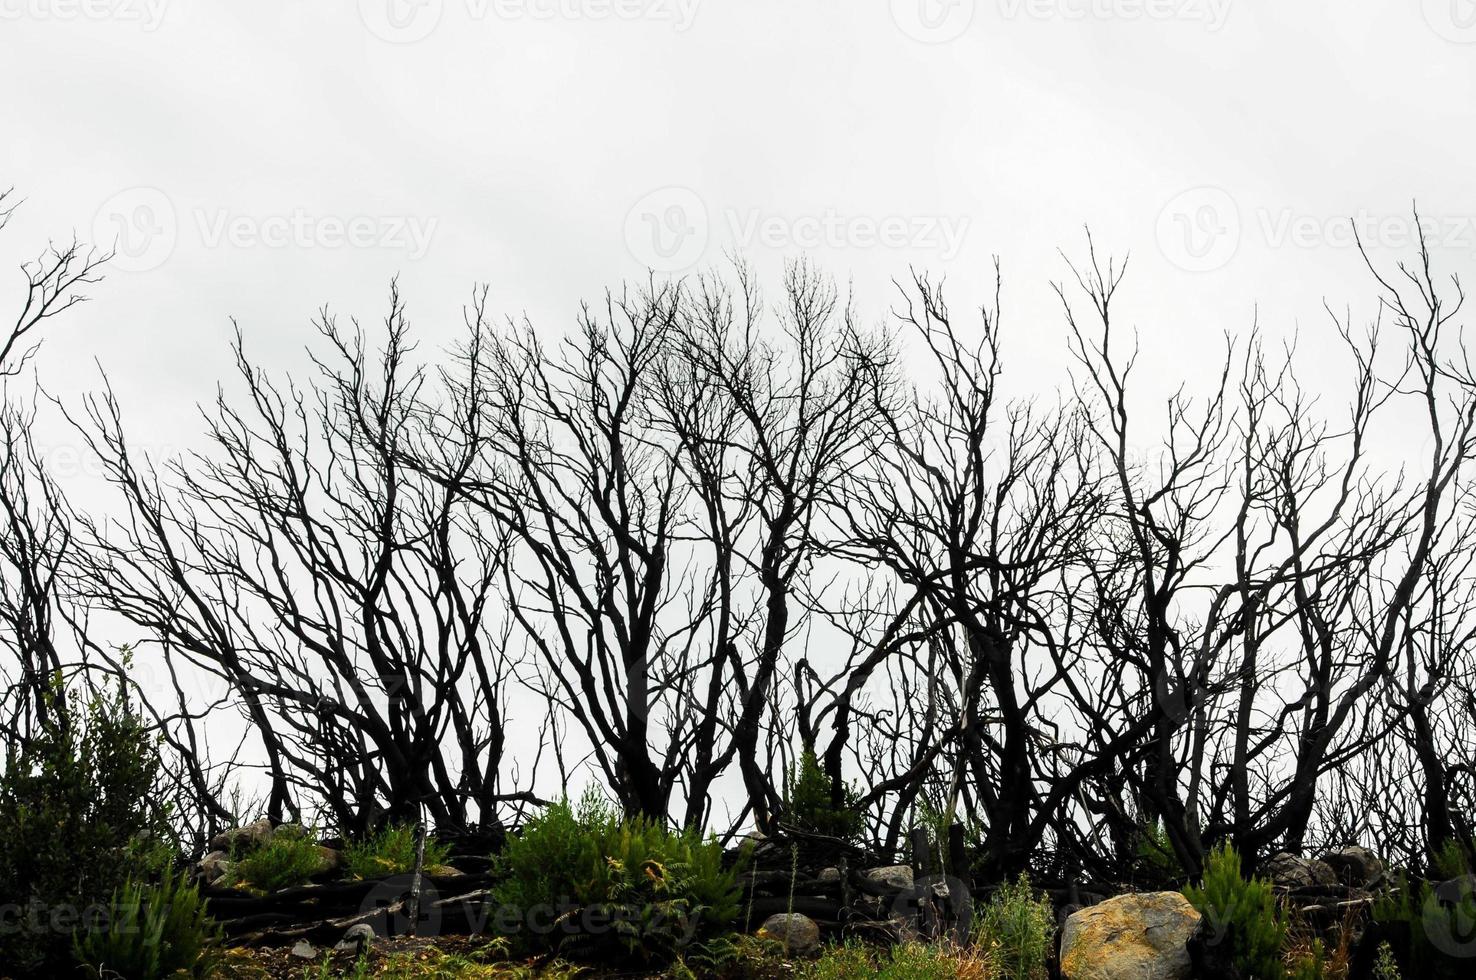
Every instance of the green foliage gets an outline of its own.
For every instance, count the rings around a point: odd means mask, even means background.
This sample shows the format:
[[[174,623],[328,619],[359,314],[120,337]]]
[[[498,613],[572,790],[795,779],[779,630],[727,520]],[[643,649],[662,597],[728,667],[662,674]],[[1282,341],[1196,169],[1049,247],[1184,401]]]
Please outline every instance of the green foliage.
[[[129,881],[113,894],[105,920],[78,934],[74,942],[74,956],[89,975],[110,980],[164,980],[168,977],[207,977],[215,963],[221,930],[208,915],[202,898],[186,872],[167,872],[157,884]]]
[[[1328,966],[1325,948],[1321,940],[1313,940],[1307,952],[1296,959],[1286,972],[1287,980],[1326,980]]]
[[[1186,887],[1182,892],[1205,919],[1207,942],[1227,945],[1232,960],[1242,975],[1260,980],[1285,975],[1280,954],[1288,929],[1286,914],[1279,908],[1269,883],[1260,879],[1247,880],[1242,876],[1240,856],[1227,844],[1207,855],[1202,885]]]
[[[1136,840],[1136,865],[1138,873],[1158,882],[1168,881],[1181,876],[1182,870],[1168,835],[1161,822],[1155,819],[1141,826]]]
[[[1433,870],[1437,876],[1445,880],[1454,879],[1470,873],[1474,870],[1467,849],[1457,840],[1449,838],[1434,857]]]
[[[1409,937],[1402,965],[1411,976],[1437,979],[1467,977],[1470,969],[1470,946],[1476,939],[1476,896],[1467,888],[1458,887],[1447,893],[1444,888],[1438,891],[1427,882],[1414,880],[1402,875],[1395,887],[1383,893],[1376,899],[1372,911],[1373,920],[1388,934]]]
[[[364,840],[349,843],[343,852],[344,868],[351,877],[366,879],[385,877],[413,872],[416,854],[416,829],[414,825],[388,825]],[[449,847],[428,836],[425,843],[423,868],[443,867],[449,855]]]
[[[494,924],[519,930],[531,945],[547,947],[568,936],[599,933],[614,936],[627,954],[641,960],[667,959],[691,942],[702,927],[720,927],[738,918],[737,868],[723,869],[720,844],[693,831],[673,831],[645,819],[622,820],[591,792],[574,809],[566,800],[550,806],[510,841],[495,863],[501,879],[493,890]]]
[[[325,860],[314,834],[274,833],[269,839],[239,855],[234,855],[225,879],[227,885],[262,894],[268,894],[304,884],[314,875],[324,870]]]
[[[871,977],[884,980],[989,980],[1006,975],[995,972],[989,960],[978,952],[937,943],[905,942],[886,949],[853,939],[826,947],[818,959],[801,965],[796,975],[801,980],[851,980],[858,977]]]
[[[791,767],[785,781],[785,812],[789,823],[804,831],[851,842],[858,838],[864,827],[864,815],[857,805],[857,794],[849,785],[842,788],[843,803],[837,808],[832,801],[832,781],[820,765],[814,752],[806,747],[796,767]]]
[[[1402,974],[1395,958],[1393,950],[1388,942],[1382,942],[1377,951],[1377,956],[1373,970],[1373,980],[1403,980]]]
[[[975,935],[978,945],[988,952],[990,960],[1003,980],[1044,980],[1048,975],[1048,961],[1052,950],[1055,927],[1054,910],[1048,896],[1035,894],[1027,875],[1022,873],[1016,881],[1003,883],[976,915]]]
[[[28,743],[8,746],[4,773],[0,777],[0,894],[27,909],[27,927],[0,931],[0,960],[15,976],[52,975],[71,962],[71,931],[130,877],[145,873],[174,856],[168,841],[167,812],[154,802],[159,763],[157,744],[121,688],[85,699],[78,693],[67,699],[57,684],[49,701],[49,717]]]

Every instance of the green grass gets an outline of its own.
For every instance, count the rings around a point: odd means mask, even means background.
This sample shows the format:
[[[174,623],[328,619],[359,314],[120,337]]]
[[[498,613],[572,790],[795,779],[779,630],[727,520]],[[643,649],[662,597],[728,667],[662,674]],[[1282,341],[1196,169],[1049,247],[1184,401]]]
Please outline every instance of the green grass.
[[[312,834],[302,835],[275,834],[267,841],[233,860],[225,880],[229,886],[266,894],[305,884],[312,876],[324,870],[325,862],[322,852]]]
[[[976,948],[962,948],[943,943],[904,942],[887,949],[853,939],[826,947],[815,961],[800,965],[795,975],[800,980],[849,980],[860,977],[872,977],[881,980],[994,980],[1000,976],[986,955]]]
[[[1044,980],[1048,975],[1048,961],[1052,951],[1055,928],[1055,913],[1049,898],[1035,893],[1027,876],[1022,873],[1016,882],[1002,884],[976,915],[975,942],[987,952],[1000,977],[1006,980]]]
[[[377,878],[414,872],[416,850],[416,830],[414,825],[388,825],[364,840],[349,843],[343,851],[344,869],[350,877],[365,879]],[[450,847],[428,836],[425,845],[423,868],[432,869],[444,866],[450,852]]]

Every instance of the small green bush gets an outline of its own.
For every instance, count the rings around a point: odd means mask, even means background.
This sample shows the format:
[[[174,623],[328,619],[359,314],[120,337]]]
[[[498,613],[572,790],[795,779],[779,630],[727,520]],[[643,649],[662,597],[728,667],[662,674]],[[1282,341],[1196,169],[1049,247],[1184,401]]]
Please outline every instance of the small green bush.
[[[1292,965],[1286,972],[1287,980],[1326,980],[1328,967],[1326,951],[1321,940],[1313,940],[1308,950],[1296,958]]]
[[[207,913],[204,901],[186,872],[167,872],[156,885],[130,880],[112,896],[106,921],[94,924],[88,931],[78,934],[74,941],[74,956],[88,975],[111,980],[163,980],[167,978],[208,976],[215,962],[221,931]]]
[[[977,944],[986,951],[999,977],[1005,980],[1041,980],[1048,976],[1048,962],[1053,946],[1055,927],[1054,910],[1048,896],[1035,894],[1027,875],[1022,873],[1016,881],[1003,883],[976,915],[975,935]]]
[[[879,980],[993,980],[1004,975],[996,972],[987,957],[974,950],[958,948],[942,943],[903,942],[889,948],[873,946],[854,938],[825,948],[816,960],[800,965],[797,974],[798,980],[852,980],[859,977],[870,977]]]
[[[157,743],[121,688],[85,698],[79,693],[66,698],[58,684],[53,687],[48,720],[27,743],[7,745],[4,773],[0,775],[0,897],[25,907],[37,907],[73,919],[101,908],[122,883],[174,858],[166,811],[154,802],[159,765]],[[22,929],[0,929],[0,965],[12,976],[55,975],[73,965],[69,929]]]
[[[413,872],[416,858],[416,829],[414,825],[388,825],[364,840],[349,843],[343,851],[344,868],[349,876],[364,879],[385,877]],[[425,843],[423,867],[428,869],[437,868],[444,865],[449,855],[450,847],[428,836]]]
[[[668,959],[694,939],[700,929],[725,926],[738,918],[737,868],[723,869],[720,844],[693,831],[675,831],[643,819],[622,820],[591,792],[574,808],[564,801],[551,805],[509,841],[494,864],[501,879],[493,890],[494,924],[517,931],[530,946],[579,945],[574,939],[614,937],[627,955],[640,960]]]
[[[1407,944],[1399,941],[1401,964],[1409,976],[1442,980],[1468,977],[1471,961],[1467,948],[1471,940],[1472,923],[1476,923],[1476,894],[1459,886],[1443,894],[1429,883],[1401,875],[1393,888],[1380,894],[1372,907],[1372,917],[1386,934],[1408,938]]]
[[[227,885],[263,894],[268,894],[304,884],[314,875],[324,870],[325,860],[314,834],[274,833],[269,839],[239,855],[234,855],[225,879]]]
[[[1373,973],[1374,980],[1403,980],[1402,974],[1395,958],[1392,948],[1388,942],[1382,942],[1378,948]]]
[[[1181,868],[1168,835],[1160,821],[1154,820],[1141,826],[1137,835],[1136,852],[1136,868],[1139,874],[1155,882],[1165,882],[1181,876]]]
[[[1433,862],[1433,869],[1436,875],[1444,880],[1455,879],[1474,871],[1467,849],[1457,840],[1449,838],[1440,849]]]
[[[843,787],[843,801],[839,809],[832,804],[832,782],[821,766],[814,752],[806,747],[797,766],[790,769],[785,782],[785,813],[788,822],[803,831],[852,842],[859,837],[864,827],[864,814],[856,805],[857,795],[851,787]]]
[[[1226,844],[1207,856],[1201,886],[1187,886],[1182,892],[1204,918],[1209,943],[1227,944],[1230,958],[1243,976],[1258,979],[1283,977],[1282,948],[1288,929],[1287,917],[1278,904],[1268,882],[1255,878],[1247,880],[1242,876],[1240,856]]]

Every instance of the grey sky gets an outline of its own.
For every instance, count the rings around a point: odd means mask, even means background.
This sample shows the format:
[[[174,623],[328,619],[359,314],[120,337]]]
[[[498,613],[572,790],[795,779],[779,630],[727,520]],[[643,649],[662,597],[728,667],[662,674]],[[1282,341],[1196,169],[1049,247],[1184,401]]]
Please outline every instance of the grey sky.
[[[915,265],[949,276],[960,311],[984,297],[991,254],[1001,254],[1007,278],[1005,339],[1018,389],[1062,383],[1062,329],[1048,285],[1064,272],[1056,247],[1080,257],[1087,223],[1102,250],[1134,256],[1124,307],[1142,334],[1146,371],[1174,384],[1259,306],[1266,329],[1330,342],[1321,300],[1369,312],[1372,291],[1338,219],[1361,214],[1372,246],[1391,259],[1409,237],[1408,203],[1418,197],[1442,252],[1463,268],[1476,244],[1476,194],[1469,177],[1476,53],[1476,5],[1469,0],[741,0],[252,0],[0,0],[0,178],[30,199],[0,246],[7,269],[51,235],[118,236],[125,252],[95,300],[57,328],[38,364],[44,383],[66,399],[95,386],[94,356],[109,370],[140,440],[159,449],[189,445],[200,428],[190,410],[227,372],[230,317],[238,318],[252,351],[270,364],[302,369],[309,317],[322,303],[372,321],[381,313],[388,278],[398,272],[428,349],[451,338],[472,284],[487,280],[500,312],[527,311],[543,331],[564,330],[579,302],[653,264],[673,271],[737,248],[771,282],[782,258],[806,253],[857,288],[861,311],[879,318],[890,299],[887,281]]]

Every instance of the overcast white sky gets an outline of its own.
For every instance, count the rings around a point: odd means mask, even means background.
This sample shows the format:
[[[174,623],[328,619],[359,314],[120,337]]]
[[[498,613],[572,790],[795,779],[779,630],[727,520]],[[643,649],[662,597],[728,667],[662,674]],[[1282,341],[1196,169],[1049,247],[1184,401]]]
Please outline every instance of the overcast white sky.
[[[862,311],[880,318],[891,279],[915,265],[949,277],[959,309],[983,298],[991,255],[1002,255],[1007,276],[1006,339],[1017,387],[1060,385],[1062,328],[1048,286],[1063,270],[1058,245],[1079,256],[1085,224],[1103,249],[1134,257],[1124,301],[1143,338],[1146,369],[1170,381],[1193,375],[1195,356],[1250,321],[1257,303],[1268,330],[1302,329],[1304,346],[1330,343],[1322,299],[1368,311],[1372,291],[1340,221],[1360,214],[1377,253],[1392,258],[1408,237],[1411,199],[1436,223],[1438,251],[1465,269],[1476,246],[1476,191],[1471,182],[1476,6],[1471,0],[328,0],[0,0],[0,178],[29,199],[0,246],[5,269],[55,235],[118,240],[121,256],[93,302],[56,328],[38,364],[43,382],[66,399],[95,386],[94,357],[111,373],[139,441],[160,448],[189,444],[199,429],[190,409],[227,373],[230,317],[238,318],[253,353],[276,365],[302,367],[310,316],[322,303],[371,319],[381,312],[388,279],[397,272],[429,347],[451,338],[472,284],[489,281],[499,311],[526,311],[551,334],[569,326],[578,302],[651,266],[677,272],[738,249],[772,280],[781,259],[807,253],[857,288]],[[0,278],[0,303],[19,280]]]

